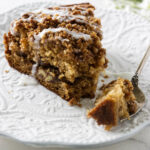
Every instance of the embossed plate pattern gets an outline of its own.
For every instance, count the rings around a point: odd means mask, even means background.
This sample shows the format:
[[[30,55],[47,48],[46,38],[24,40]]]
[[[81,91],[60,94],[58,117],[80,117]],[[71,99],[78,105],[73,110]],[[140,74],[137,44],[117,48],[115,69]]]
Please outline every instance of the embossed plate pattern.
[[[120,125],[109,132],[104,130],[103,126],[98,126],[93,119],[87,119],[86,114],[86,110],[92,106],[93,101],[82,100],[83,105],[82,109],[76,106],[70,107],[67,103],[58,96],[38,84],[25,86],[19,83],[23,75],[11,68],[9,66],[4,56],[4,48],[2,42],[2,35],[8,31],[10,22],[15,18],[19,17],[24,11],[34,10],[38,8],[47,7],[57,4],[50,2],[52,3],[35,3],[22,6],[0,15],[0,89],[0,134],[8,136],[25,143],[38,146],[42,146],[79,147],[101,146],[113,143],[128,138],[150,123],[150,103],[148,103],[144,109],[140,113],[130,120],[119,124]],[[103,45],[107,50],[107,56],[109,60],[109,65],[108,70],[112,72],[134,72],[138,64],[150,42],[150,23],[144,19],[138,16],[120,11],[108,10],[97,8],[94,14],[102,19],[103,31],[104,36]],[[140,79],[140,86],[143,90],[147,98],[150,98],[150,69],[150,59],[144,69]],[[5,70],[9,70],[8,74]]]

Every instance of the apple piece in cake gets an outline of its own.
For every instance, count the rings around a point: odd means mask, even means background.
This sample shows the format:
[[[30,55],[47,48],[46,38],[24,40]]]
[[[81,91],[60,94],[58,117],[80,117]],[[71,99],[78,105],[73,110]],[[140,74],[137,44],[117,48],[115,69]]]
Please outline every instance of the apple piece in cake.
[[[56,7],[46,8],[32,12],[29,12],[23,15],[19,19],[12,21],[9,33],[4,35],[5,54],[10,66],[22,73],[34,76],[42,85],[51,90],[60,96],[64,99],[71,103],[69,104],[78,103],[81,97],[93,98],[96,90],[98,79],[99,74],[107,67],[107,62],[105,49],[102,46],[101,42],[102,38],[101,25],[100,19],[94,17],[94,6],[88,3],[80,3],[82,4],[77,4],[60,6]]]
[[[128,80],[120,78],[117,80],[113,81],[110,83],[106,85],[102,86],[101,91],[102,89],[102,94],[97,98],[95,103],[95,107],[88,112],[88,116],[94,118],[100,126],[101,125],[105,125],[106,129],[107,130],[108,130],[112,127],[117,125],[119,120],[127,118],[128,120],[129,118],[129,116],[137,111],[137,104],[135,100],[135,97],[133,93],[133,88],[132,83]]]

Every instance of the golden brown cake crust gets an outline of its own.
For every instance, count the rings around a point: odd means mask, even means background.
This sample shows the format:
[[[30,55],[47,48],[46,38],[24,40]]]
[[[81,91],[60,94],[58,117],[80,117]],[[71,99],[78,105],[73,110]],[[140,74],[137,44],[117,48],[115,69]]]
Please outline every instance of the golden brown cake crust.
[[[103,124],[107,125],[111,125],[113,126],[117,125],[118,119],[119,118],[115,116],[119,115],[115,113],[117,113],[116,110],[117,106],[115,105],[117,105],[115,101],[112,99],[105,99],[105,101],[103,101],[103,102],[99,104],[95,107],[88,113],[88,117],[92,117],[96,120],[99,125]]]
[[[99,75],[107,66],[106,52],[101,43],[102,37],[101,27],[101,23],[99,19],[94,17],[94,6],[88,3],[83,3],[79,4],[67,5],[62,6],[54,7],[49,8],[34,12],[29,12],[23,15],[19,19],[12,21],[9,33],[4,35],[5,54],[10,66],[23,73],[30,75],[35,76],[40,83],[46,87],[72,103],[78,102],[81,97],[94,97]]]

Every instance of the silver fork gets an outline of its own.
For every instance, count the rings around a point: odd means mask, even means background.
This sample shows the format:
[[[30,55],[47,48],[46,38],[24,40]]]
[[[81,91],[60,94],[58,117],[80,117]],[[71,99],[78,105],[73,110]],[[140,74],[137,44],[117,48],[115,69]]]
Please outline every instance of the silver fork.
[[[147,101],[146,101],[144,93],[142,91],[138,86],[138,79],[141,72],[150,54],[150,47],[149,47],[146,52],[137,69],[134,76],[132,77],[131,81],[133,85],[134,89],[133,91],[136,98],[136,100],[138,104],[139,107],[138,108],[137,112],[129,116],[132,117],[138,113],[145,105]],[[127,119],[125,119],[120,120],[123,121]]]

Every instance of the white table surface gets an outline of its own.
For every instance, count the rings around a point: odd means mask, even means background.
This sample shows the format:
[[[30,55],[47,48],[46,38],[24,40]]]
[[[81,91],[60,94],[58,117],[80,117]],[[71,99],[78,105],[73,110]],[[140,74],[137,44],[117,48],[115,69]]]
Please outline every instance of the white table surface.
[[[114,145],[108,146],[101,148],[97,148],[97,150],[150,150],[150,126],[146,127],[140,132],[133,137],[127,140]],[[37,148],[28,146],[5,137],[0,136],[0,150],[55,150],[59,148]],[[40,0],[0,0],[0,13],[3,13],[18,6],[23,4],[35,2],[40,1]],[[106,7],[111,5],[111,3],[109,3],[109,0],[92,0],[92,3],[95,5],[102,5]],[[81,2],[85,2],[88,0],[63,0],[63,2],[67,4],[68,3]],[[41,0],[43,1],[51,1],[49,0]],[[57,0],[57,2],[61,2],[61,0]],[[60,148],[58,149],[60,150]]]

